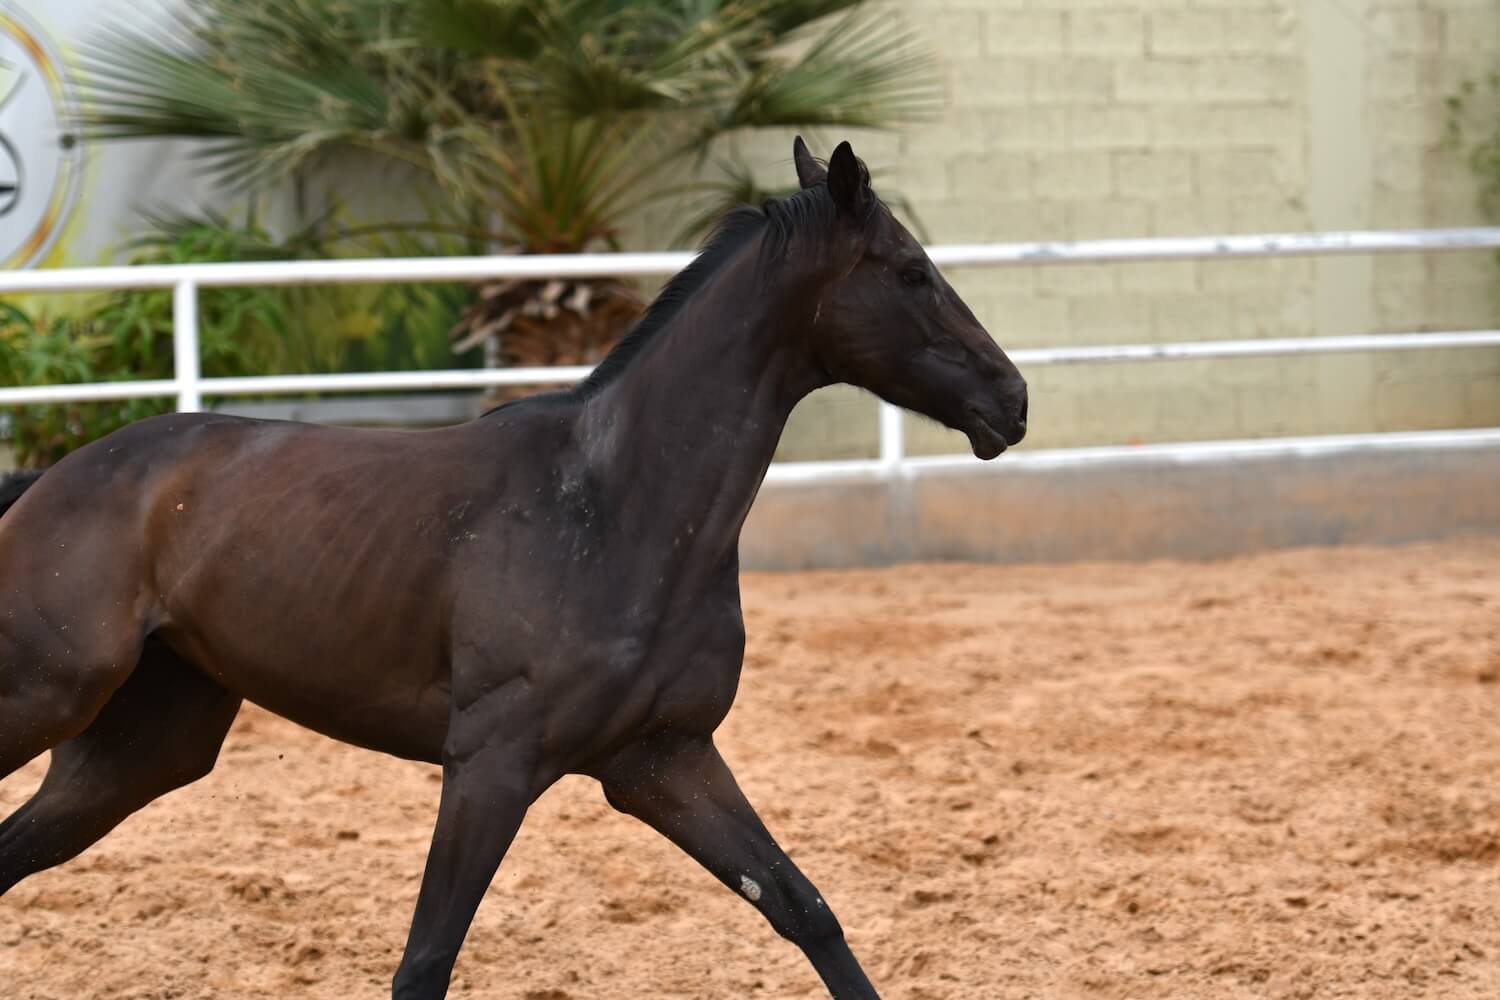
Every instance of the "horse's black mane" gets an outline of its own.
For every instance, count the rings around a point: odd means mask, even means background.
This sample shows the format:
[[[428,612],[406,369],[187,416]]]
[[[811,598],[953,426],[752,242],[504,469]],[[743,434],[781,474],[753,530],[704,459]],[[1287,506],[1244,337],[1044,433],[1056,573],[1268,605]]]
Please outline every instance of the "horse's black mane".
[[[690,264],[671,279],[632,328],[574,391],[578,396],[590,396],[615,379],[643,348],[732,257],[766,228],[768,216],[760,210],[743,205],[731,210],[720,220],[701,246],[701,252]]]
[[[758,265],[764,274],[784,257],[795,229],[831,222],[837,210],[824,185],[820,184],[783,198],[767,200],[760,209],[744,204],[728,211],[701,245],[700,253],[689,265],[670,280],[634,326],[584,380],[571,389],[548,396],[570,395],[574,398],[589,398],[617,378],[654,338],[732,257],[755,238],[763,236]],[[508,402],[495,410],[515,404]]]

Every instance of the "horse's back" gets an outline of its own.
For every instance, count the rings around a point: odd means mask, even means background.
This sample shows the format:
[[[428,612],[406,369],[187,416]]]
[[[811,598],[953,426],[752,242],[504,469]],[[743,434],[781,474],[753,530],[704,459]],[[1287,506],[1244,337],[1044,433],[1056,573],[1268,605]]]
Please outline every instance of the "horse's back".
[[[164,513],[174,512],[171,497],[184,490],[209,485],[258,447],[285,436],[288,425],[208,414],[169,414],[136,422],[69,454],[26,491],[0,522],[0,576],[12,584],[22,564],[37,562],[50,576],[61,576],[67,564],[89,560],[104,574],[112,576],[128,566],[143,571],[149,547]]]

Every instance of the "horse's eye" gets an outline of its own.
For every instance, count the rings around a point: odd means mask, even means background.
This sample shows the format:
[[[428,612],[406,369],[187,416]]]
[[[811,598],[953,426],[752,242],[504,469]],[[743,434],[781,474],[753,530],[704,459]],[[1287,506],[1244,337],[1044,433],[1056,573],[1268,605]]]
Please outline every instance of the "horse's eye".
[[[912,287],[921,287],[929,284],[929,276],[927,272],[924,268],[914,267],[904,269],[901,275],[903,282]]]

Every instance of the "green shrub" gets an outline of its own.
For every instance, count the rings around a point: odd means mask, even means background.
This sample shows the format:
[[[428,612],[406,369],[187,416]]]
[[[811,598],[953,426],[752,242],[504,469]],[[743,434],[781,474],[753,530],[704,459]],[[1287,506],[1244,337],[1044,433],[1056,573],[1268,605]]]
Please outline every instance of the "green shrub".
[[[124,377],[160,377],[171,372],[123,373],[111,363],[114,350],[109,336],[90,320],[71,317],[54,317],[38,320],[12,303],[0,303],[0,384],[33,385],[101,381]],[[16,460],[22,467],[42,467],[52,464],[72,449],[133,421],[168,410],[171,402],[157,399],[136,399],[104,402],[43,404],[12,408],[10,430]]]
[[[452,366],[448,332],[468,294],[463,285],[201,288],[198,315],[201,370],[206,377]],[[52,314],[0,301],[0,384],[29,385],[171,378],[173,374],[172,293],[168,290],[111,292],[85,300],[76,311]],[[157,221],[151,232],[136,243],[130,264],[273,260],[335,256],[329,235],[338,233],[326,220],[279,240],[248,219],[242,226],[214,216]],[[19,464],[46,467],[78,447],[133,421],[171,409],[171,398],[36,405],[12,408],[10,434]],[[411,240],[396,240],[369,249],[417,251]]]

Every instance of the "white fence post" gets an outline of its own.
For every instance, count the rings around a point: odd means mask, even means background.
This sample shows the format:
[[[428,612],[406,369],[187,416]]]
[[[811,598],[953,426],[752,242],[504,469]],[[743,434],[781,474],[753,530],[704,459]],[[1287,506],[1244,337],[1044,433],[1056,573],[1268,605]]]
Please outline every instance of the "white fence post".
[[[905,456],[904,435],[904,418],[902,409],[881,400],[880,405],[880,461],[887,471],[894,471],[902,462]]]
[[[185,279],[176,282],[173,292],[174,381],[177,393],[177,411],[182,412],[196,412],[202,409],[200,358],[198,332],[197,286],[194,281]]]

